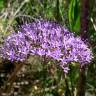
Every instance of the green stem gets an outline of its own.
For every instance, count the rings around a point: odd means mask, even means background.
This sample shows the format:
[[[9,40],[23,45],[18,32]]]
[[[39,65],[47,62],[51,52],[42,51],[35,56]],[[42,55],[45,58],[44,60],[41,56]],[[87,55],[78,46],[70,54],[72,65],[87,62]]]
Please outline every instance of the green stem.
[[[85,96],[86,83],[86,76],[85,71],[86,73],[86,67],[84,66],[81,70],[80,72],[78,85],[77,96]]]
[[[64,78],[66,87],[66,91],[65,96],[71,96],[71,91],[69,87],[68,81],[66,77],[66,74],[64,74]]]

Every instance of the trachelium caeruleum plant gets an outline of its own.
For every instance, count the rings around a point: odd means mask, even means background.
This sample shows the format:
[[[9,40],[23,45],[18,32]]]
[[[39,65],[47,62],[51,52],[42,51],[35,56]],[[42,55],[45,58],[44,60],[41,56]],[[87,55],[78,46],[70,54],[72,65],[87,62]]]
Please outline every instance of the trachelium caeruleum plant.
[[[0,50],[1,55],[3,59],[7,59],[13,61],[20,61],[22,62],[27,59],[29,55],[37,55],[41,56],[46,55],[46,57],[51,58],[58,61],[60,65],[63,69],[65,73],[67,73],[69,69],[68,67],[68,63],[73,62],[79,62],[81,67],[86,64],[90,63],[92,58],[93,58],[91,49],[89,49],[87,45],[82,41],[80,37],[76,37],[73,33],[69,32],[68,29],[67,29],[60,25],[54,22],[43,20],[37,20],[39,21],[35,21],[32,23],[22,25],[20,29],[17,33],[14,33],[6,38],[4,43],[1,49]]]

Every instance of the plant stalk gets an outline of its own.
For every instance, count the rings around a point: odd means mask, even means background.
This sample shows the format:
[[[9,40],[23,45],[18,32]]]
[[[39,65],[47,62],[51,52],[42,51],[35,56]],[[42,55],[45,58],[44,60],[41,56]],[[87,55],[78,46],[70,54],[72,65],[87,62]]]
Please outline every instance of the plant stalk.
[[[81,0],[81,28],[80,32],[81,30],[80,34],[81,32],[81,37],[84,42],[88,42],[88,25],[89,19],[88,21],[89,9],[89,0]],[[80,70],[79,78],[77,92],[77,96],[85,96],[86,86],[86,73],[85,75],[86,71],[86,66],[83,66]]]

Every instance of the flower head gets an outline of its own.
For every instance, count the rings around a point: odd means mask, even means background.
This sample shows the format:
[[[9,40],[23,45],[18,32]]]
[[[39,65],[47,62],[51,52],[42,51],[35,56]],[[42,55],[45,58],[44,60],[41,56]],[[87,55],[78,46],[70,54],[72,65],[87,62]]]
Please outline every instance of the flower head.
[[[20,29],[20,33],[18,30],[18,33],[14,33],[6,39],[1,50],[2,57],[13,61],[15,60],[18,61],[22,61],[26,59],[28,55],[37,55],[41,56],[45,55],[54,59],[60,62],[60,65],[66,73],[69,70],[67,66],[66,65],[70,62],[78,62],[82,65],[81,66],[90,62],[92,58],[92,53],[91,51],[86,44],[82,41],[80,37],[75,37],[73,33],[69,32],[69,30],[58,24],[53,22],[41,20],[39,20],[32,23],[28,24],[26,24],[22,25]]]

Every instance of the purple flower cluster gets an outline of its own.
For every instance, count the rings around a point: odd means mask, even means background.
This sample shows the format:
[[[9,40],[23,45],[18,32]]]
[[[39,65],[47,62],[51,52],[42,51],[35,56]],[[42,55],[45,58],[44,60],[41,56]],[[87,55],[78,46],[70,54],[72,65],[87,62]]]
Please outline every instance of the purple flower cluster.
[[[1,56],[5,59],[7,59],[13,61],[22,61],[26,59],[30,49],[30,45],[26,40],[24,35],[20,32],[18,34],[14,33],[10,36],[8,36],[3,45],[3,46],[0,51],[1,51],[0,54],[1,52]]]
[[[92,58],[92,53],[91,51],[86,44],[82,41],[80,37],[75,37],[73,33],[69,32],[67,29],[60,25],[56,23],[48,21],[40,20],[34,22],[29,24],[25,24],[21,26],[20,31],[17,32],[19,33],[14,33],[6,39],[4,44],[1,49],[1,54],[4,59],[7,59],[13,61],[22,61],[26,59],[28,55],[37,55],[41,56],[46,55],[48,57],[50,57],[60,62],[60,66],[64,69],[64,72],[67,72],[69,70],[67,66],[69,62],[79,62],[81,66],[90,62]]]

